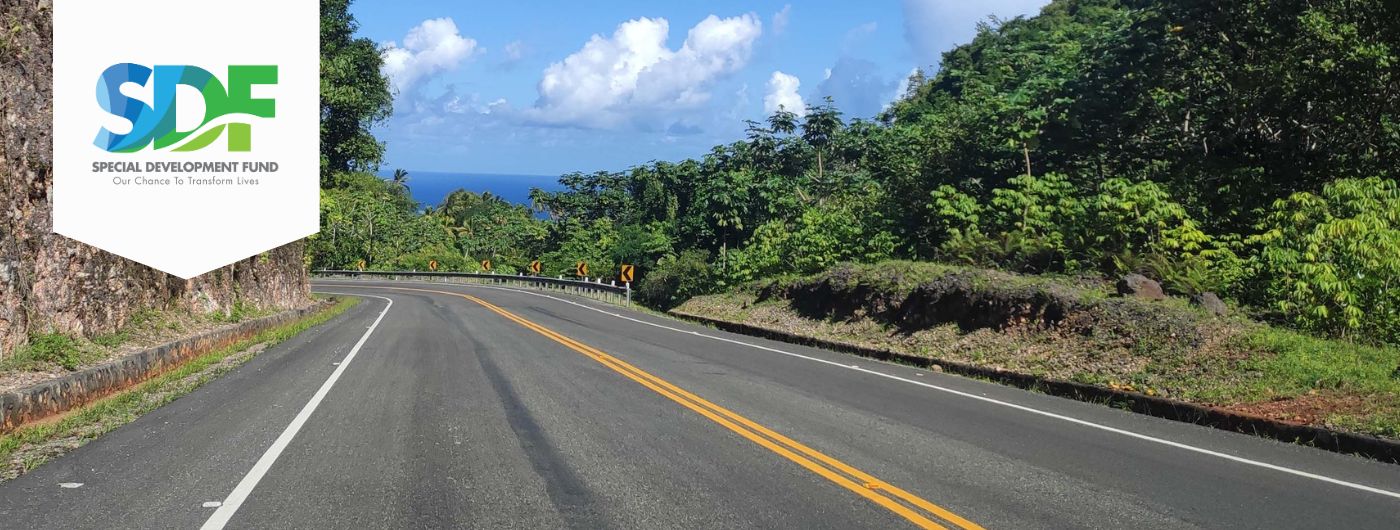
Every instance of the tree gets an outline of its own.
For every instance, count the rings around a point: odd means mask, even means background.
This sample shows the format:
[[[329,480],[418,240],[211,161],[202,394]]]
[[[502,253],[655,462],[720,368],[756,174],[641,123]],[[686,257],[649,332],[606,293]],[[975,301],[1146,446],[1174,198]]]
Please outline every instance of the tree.
[[[340,186],[340,174],[349,171],[375,171],[382,159],[384,147],[370,132],[371,127],[390,116],[392,100],[387,79],[381,74],[382,60],[378,46],[371,39],[354,37],[359,25],[349,11],[350,0],[321,0],[321,182],[323,188]]]
[[[393,170],[391,182],[395,188],[400,188],[406,191],[409,189],[408,183],[409,179],[409,175],[407,171],[401,168]]]
[[[826,95],[821,105],[809,105],[802,126],[802,138],[815,150],[817,158],[818,182],[824,182],[825,176],[825,166],[823,158],[826,150],[843,126],[841,118],[841,113],[837,110],[831,97]]]
[[[971,42],[946,52],[936,72],[911,74],[906,91],[874,120],[844,119],[829,97],[797,114],[782,109],[761,121],[746,121],[744,140],[714,146],[705,156],[675,162],[653,161],[623,170],[563,174],[561,191],[531,190],[533,210],[486,195],[459,191],[421,217],[407,192],[405,173],[387,181],[361,173],[379,160],[367,126],[388,109],[373,44],[352,39],[353,25],[340,2],[326,4],[328,83],[323,95],[346,120],[327,120],[345,135],[323,143],[336,187],[323,192],[323,232],[312,240],[313,262],[345,266],[363,258],[377,266],[405,265],[442,250],[505,261],[541,256],[553,272],[585,259],[601,275],[616,261],[638,264],[651,300],[664,307],[685,294],[775,275],[814,271],[840,261],[868,261],[893,257],[955,261],[1024,271],[1116,274],[1130,270],[1148,273],[1174,293],[1216,292],[1277,311],[1301,328],[1377,340],[1399,340],[1395,225],[1400,129],[1400,19],[1386,2],[1343,0],[1159,0],[1053,0],[1035,17],[986,21]],[[383,90],[367,95],[351,82],[363,75]]]
[[[781,107],[771,115],[767,121],[771,133],[778,135],[791,135],[797,130],[798,124],[798,117],[795,113]]]
[[[727,250],[732,236],[742,238],[741,232],[746,228],[745,221],[751,214],[750,206],[753,177],[752,172],[747,170],[723,171],[704,183],[701,194],[703,202],[699,207],[706,213],[714,227],[718,228],[722,267],[726,264]]]
[[[1372,179],[1341,179],[1327,184],[1319,194],[1303,192],[1276,201],[1251,242],[1261,248],[1257,261],[1263,280],[1264,297],[1302,328],[1340,336],[1359,335],[1400,344],[1400,186],[1394,180]]]

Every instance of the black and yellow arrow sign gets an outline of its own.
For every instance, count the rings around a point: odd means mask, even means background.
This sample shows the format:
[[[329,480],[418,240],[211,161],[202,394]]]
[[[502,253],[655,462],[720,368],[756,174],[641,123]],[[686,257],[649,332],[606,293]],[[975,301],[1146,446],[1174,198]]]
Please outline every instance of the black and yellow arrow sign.
[[[588,266],[586,261],[579,261],[576,265],[576,275],[582,277],[587,277],[588,273],[589,273]]]
[[[437,271],[439,266],[439,262],[436,260],[430,260],[428,266],[431,271]]]
[[[481,268],[485,271],[490,271],[492,266],[492,262],[489,259],[481,261]]]
[[[356,267],[357,265],[358,270],[362,271],[365,270],[366,264],[365,260],[362,259],[357,262]]]
[[[634,281],[634,276],[635,266],[627,264],[621,264],[620,281],[627,283]]]
[[[539,274],[542,270],[542,263],[538,260],[534,260],[529,264],[529,269],[532,273]]]

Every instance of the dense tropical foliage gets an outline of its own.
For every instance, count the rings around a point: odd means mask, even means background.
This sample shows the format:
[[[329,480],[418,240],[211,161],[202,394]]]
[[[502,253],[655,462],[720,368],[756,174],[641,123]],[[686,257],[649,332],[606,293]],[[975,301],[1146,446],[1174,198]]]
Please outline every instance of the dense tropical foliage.
[[[901,258],[962,263],[1036,273],[1147,273],[1178,294],[1214,291],[1305,329],[1372,340],[1400,342],[1400,194],[1395,181],[1400,150],[1400,12],[1380,0],[1254,0],[1235,2],[1108,0],[1055,0],[1037,17],[987,21],[972,42],[949,51],[936,73],[915,72],[906,93],[877,117],[848,119],[828,100],[749,123],[746,137],[693,160],[652,162],[618,172],[572,173],[561,177],[562,191],[534,190],[531,209],[463,191],[422,211],[407,196],[408,175],[390,181],[346,176],[379,160],[358,138],[325,140],[331,153],[354,152],[351,163],[332,163],[323,202],[323,231],[312,243],[312,266],[348,267],[363,259],[370,267],[423,269],[430,258],[454,269],[473,270],[486,257],[514,272],[536,257],[555,275],[584,258],[599,272],[627,262],[639,265],[641,299],[663,308],[702,292],[774,275],[815,272],[839,262]],[[357,112],[362,124],[382,116],[381,106]]]

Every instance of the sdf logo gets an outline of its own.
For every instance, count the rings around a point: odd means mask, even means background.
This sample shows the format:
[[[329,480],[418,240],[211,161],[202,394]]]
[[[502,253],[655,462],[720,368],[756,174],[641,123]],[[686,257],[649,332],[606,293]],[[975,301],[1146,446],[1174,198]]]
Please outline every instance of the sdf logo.
[[[183,65],[157,65],[153,68],[129,63],[120,63],[107,68],[100,76],[97,86],[97,101],[103,110],[129,121],[132,129],[123,135],[102,127],[94,142],[98,147],[112,153],[128,153],[140,151],[154,144],[154,150],[169,149],[176,152],[197,151],[213,144],[228,131],[227,150],[231,152],[249,152],[252,144],[252,125],[226,116],[247,115],[263,118],[275,118],[276,107],[274,99],[254,99],[251,94],[253,85],[276,85],[278,80],[278,70],[276,65],[229,65],[227,72],[227,87],[209,71],[195,66]],[[187,131],[177,131],[177,87],[181,85],[193,88],[203,96],[205,112],[197,127]],[[153,83],[151,104],[123,94],[120,88],[128,82],[144,88],[148,82]]]
[[[237,262],[256,272],[266,268],[256,255],[315,234],[319,228],[320,132],[320,3],[309,1],[268,0],[210,1],[146,0],[98,1],[45,0],[52,10],[52,232],[187,280]],[[12,87],[0,80],[0,92],[10,93]],[[11,112],[0,102],[0,115]]]

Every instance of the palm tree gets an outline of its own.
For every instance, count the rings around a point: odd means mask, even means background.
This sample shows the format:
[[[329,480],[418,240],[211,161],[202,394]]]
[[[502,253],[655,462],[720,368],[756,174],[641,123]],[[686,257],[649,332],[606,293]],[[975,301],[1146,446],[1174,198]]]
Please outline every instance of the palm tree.
[[[405,169],[399,168],[400,169],[395,169],[391,180],[392,185],[397,188],[401,189],[405,192],[409,191],[408,180],[409,182],[409,174]]]

